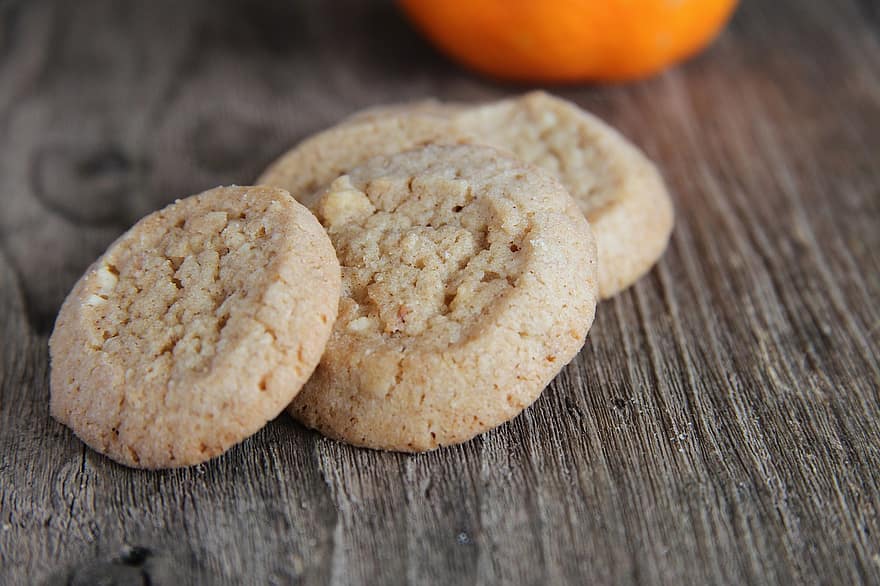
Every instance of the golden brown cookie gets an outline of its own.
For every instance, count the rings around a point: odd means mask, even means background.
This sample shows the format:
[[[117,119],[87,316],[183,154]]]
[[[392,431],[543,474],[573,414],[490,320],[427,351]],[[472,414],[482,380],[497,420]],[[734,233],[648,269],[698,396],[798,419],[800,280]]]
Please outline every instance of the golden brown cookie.
[[[360,446],[401,451],[422,451],[467,440],[516,416],[536,399],[548,383],[580,349],[593,319],[597,294],[596,252],[592,235],[583,215],[572,213],[573,200],[550,174],[490,147],[470,145],[446,146],[434,145],[385,157],[377,157],[339,178],[315,197],[311,207],[330,235],[342,267],[343,283],[339,316],[319,367],[290,408],[301,422],[329,436]]]
[[[220,187],[177,202],[142,219],[110,246],[77,283],[61,308],[51,339],[51,413],[90,446],[120,463],[140,468],[165,468],[197,464],[217,455],[256,432],[288,405],[318,363],[336,316],[341,274],[331,243],[315,217],[283,190],[269,187]]]

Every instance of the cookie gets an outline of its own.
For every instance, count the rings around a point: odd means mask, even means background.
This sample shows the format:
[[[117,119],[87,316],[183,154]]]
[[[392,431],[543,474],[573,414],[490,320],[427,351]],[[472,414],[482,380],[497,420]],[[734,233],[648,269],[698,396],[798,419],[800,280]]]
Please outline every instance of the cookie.
[[[349,123],[364,123],[408,114],[448,118],[457,132],[474,137],[479,141],[511,151],[523,160],[553,171],[569,191],[590,223],[598,243],[600,297],[608,298],[632,284],[655,264],[666,248],[673,225],[673,210],[669,194],[655,165],[636,147],[610,126],[571,103],[542,92],[533,92],[523,96],[480,106],[440,103],[432,100],[374,108],[354,115]]]
[[[329,436],[355,445],[388,450],[421,451],[461,442],[513,418],[534,401],[549,382],[580,349],[593,319],[597,295],[596,249],[589,225],[581,214],[570,213],[574,202],[552,175],[485,145],[433,145],[385,157],[377,157],[339,178],[314,198],[312,209],[330,235],[342,267],[343,290],[337,322],[317,370],[291,405],[291,412],[299,421]]]
[[[339,176],[374,156],[387,155],[433,143],[453,143],[466,142],[470,138],[468,134],[454,129],[445,118],[419,115],[394,116],[389,112],[380,117],[366,119],[354,124],[341,124],[310,137],[280,157],[257,180],[258,184],[272,185],[286,189],[299,201],[309,205],[311,196]]]
[[[269,187],[220,187],[177,202],[142,219],[112,244],[76,284],[61,308],[51,339],[51,413],[92,448],[125,465],[142,468],[179,467],[203,462],[255,433],[289,404],[317,365],[336,316],[340,286],[340,270],[331,242],[313,215],[283,190]]]

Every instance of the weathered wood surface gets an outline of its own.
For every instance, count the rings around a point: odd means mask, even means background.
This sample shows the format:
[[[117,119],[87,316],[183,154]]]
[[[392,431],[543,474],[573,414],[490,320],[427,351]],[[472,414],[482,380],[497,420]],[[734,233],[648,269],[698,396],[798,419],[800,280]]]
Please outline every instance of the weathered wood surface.
[[[652,80],[623,87],[571,87],[558,90],[621,128],[659,162],[674,193],[679,220],[669,250],[657,268],[628,292],[601,306],[586,347],[527,412],[511,423],[465,445],[415,457],[358,450],[323,439],[284,416],[222,458],[197,468],[157,473],[130,471],[88,450],[47,413],[47,337],[61,300],[86,265],[139,216],[174,199],[222,183],[248,183],[283,147],[363,106],[431,95],[463,100],[502,97],[525,88],[495,85],[462,72],[427,47],[385,3],[362,1],[3,1],[0,6],[0,584],[93,583],[100,577],[155,584],[317,583],[321,584],[462,583],[825,584],[880,583],[880,73],[880,16],[872,1],[746,0],[729,30],[707,55]]]

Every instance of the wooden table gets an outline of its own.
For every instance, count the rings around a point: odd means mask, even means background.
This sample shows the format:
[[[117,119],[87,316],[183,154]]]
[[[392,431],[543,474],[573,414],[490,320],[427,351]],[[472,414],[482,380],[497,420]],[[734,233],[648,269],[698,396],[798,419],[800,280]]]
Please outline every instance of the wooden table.
[[[415,456],[354,449],[325,439],[283,417],[209,465],[160,473],[128,470],[91,451],[48,415],[48,336],[62,298],[91,260],[140,216],[177,198],[220,184],[247,183],[284,147],[364,106],[427,96],[464,100],[502,97],[527,88],[499,85],[467,74],[431,50],[385,2],[244,0],[0,2],[0,583],[142,584],[645,583],[880,584],[880,276],[880,13],[870,0],[746,0],[727,32],[707,54],[651,80],[621,87],[567,87],[556,90],[619,127],[659,163],[674,194],[678,222],[668,251],[656,269],[625,293],[601,305],[586,346],[532,407],[511,423],[464,445]]]

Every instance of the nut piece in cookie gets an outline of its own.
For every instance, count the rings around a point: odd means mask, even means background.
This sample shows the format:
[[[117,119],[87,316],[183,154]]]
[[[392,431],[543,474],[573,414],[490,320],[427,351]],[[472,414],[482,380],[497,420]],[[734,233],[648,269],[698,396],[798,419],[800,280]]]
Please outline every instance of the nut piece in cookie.
[[[77,283],[61,308],[50,342],[52,364],[50,412],[92,448],[125,465],[143,468],[166,468],[197,464],[220,454],[257,431],[290,403],[319,361],[336,316],[340,286],[340,271],[331,242],[313,215],[283,190],[269,187],[222,187],[176,202],[148,216],[122,235]]]
[[[343,269],[339,316],[319,367],[291,405],[291,413],[305,424],[335,438],[360,446],[401,451],[422,451],[467,440],[516,416],[536,399],[548,383],[580,349],[594,316],[597,293],[596,249],[584,216],[570,212],[574,202],[554,177],[488,146],[432,146],[371,160],[334,181],[314,198],[312,208],[330,236]]]

